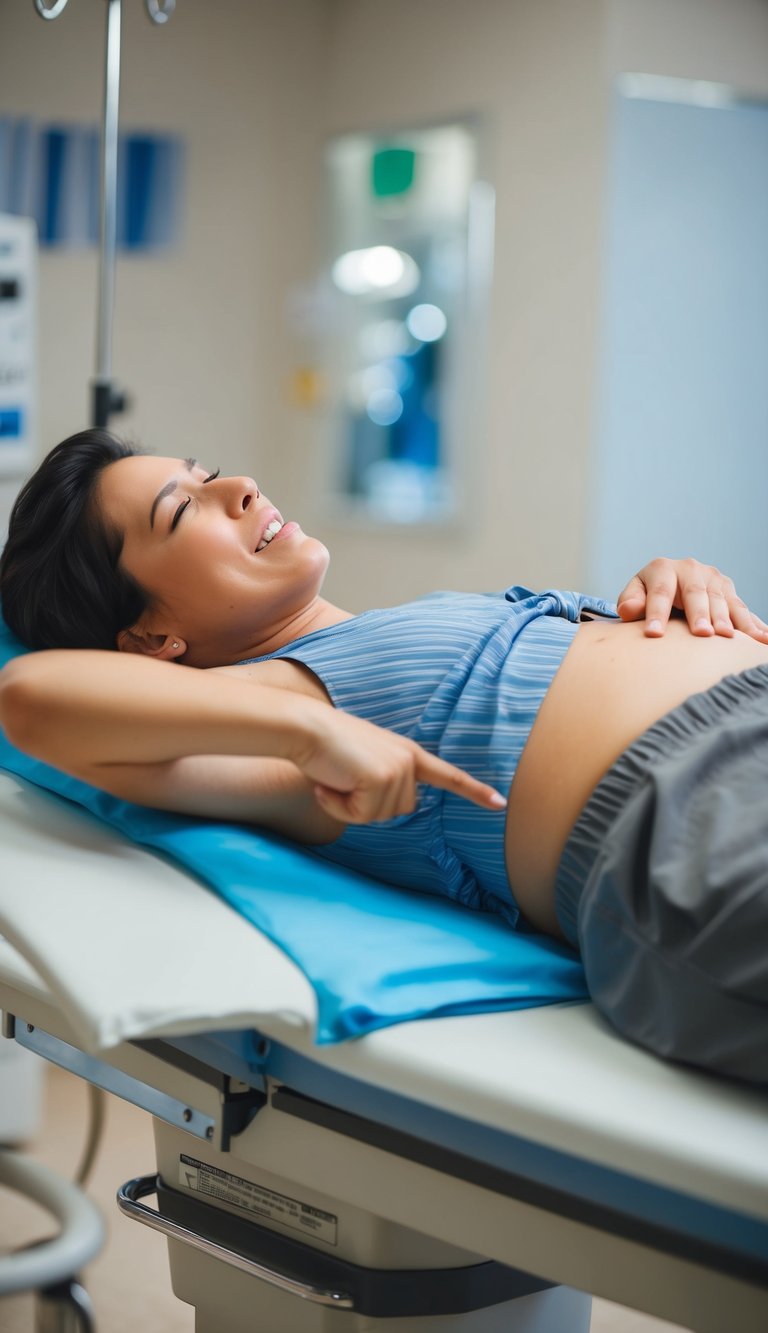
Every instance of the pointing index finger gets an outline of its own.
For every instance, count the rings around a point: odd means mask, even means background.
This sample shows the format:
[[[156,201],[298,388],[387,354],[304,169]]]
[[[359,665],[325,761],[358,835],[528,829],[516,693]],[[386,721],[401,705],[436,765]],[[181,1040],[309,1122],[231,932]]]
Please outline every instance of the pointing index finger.
[[[481,782],[464,771],[445,761],[424,751],[420,751],[416,759],[415,772],[416,780],[447,790],[489,810],[499,811],[506,808],[506,799],[491,786]]]

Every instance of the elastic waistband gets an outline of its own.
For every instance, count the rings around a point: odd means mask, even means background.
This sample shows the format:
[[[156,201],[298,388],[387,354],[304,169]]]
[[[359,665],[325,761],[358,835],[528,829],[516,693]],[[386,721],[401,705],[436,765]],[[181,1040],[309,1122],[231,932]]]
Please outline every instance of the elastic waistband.
[[[572,829],[558,868],[555,884],[555,907],[560,926],[570,943],[576,946],[579,899],[606,836],[615,820],[651,768],[733,714],[738,709],[761,700],[768,709],[768,665],[761,665],[723,679],[709,690],[692,696],[656,722],[626,749],[594,790]]]

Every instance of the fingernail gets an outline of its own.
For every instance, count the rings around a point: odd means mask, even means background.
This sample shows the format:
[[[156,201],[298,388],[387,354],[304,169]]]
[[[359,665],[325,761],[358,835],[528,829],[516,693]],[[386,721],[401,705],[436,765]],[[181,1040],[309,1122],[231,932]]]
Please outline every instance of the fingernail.
[[[709,632],[712,628],[711,623],[701,616],[695,622],[694,629]]]
[[[490,804],[499,809],[506,808],[507,802],[505,798],[497,792],[493,792],[490,798]]]
[[[660,633],[662,628],[661,623],[658,619],[653,619],[647,622],[647,630],[651,633]]]

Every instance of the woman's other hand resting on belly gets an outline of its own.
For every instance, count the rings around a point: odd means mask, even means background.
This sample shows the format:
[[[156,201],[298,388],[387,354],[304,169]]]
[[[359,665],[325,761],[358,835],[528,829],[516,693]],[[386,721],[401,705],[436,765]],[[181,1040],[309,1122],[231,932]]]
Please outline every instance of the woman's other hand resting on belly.
[[[631,579],[619,595],[616,610],[623,622],[644,621],[644,634],[648,637],[663,636],[672,610],[683,612],[691,634],[708,638],[714,634],[732,638],[736,630],[760,642],[768,643],[768,625],[752,613],[736,592],[733,581],[713,566],[703,564],[692,558],[675,560],[658,558],[649,563]]]

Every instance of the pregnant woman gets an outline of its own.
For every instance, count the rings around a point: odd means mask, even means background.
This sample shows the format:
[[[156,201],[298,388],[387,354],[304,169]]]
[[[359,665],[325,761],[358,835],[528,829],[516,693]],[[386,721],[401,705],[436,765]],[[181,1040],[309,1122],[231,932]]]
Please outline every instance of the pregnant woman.
[[[0,570],[3,611],[8,625],[35,653],[15,659],[0,675],[0,721],[18,747],[124,799],[192,814],[257,823],[308,844],[320,855],[395,883],[439,894],[566,939],[580,949],[594,1000],[618,1029],[660,1053],[757,1082],[768,1081],[768,878],[765,834],[768,784],[768,634],[718,571],[690,562],[654,561],[621,594],[621,620],[609,604],[579,594],[512,587],[497,595],[437,594],[408,604],[351,615],[320,596],[328,550],[277,511],[249,477],[220,477],[194,461],[143,455],[101,431],[88,431],[54,448],[18,497]],[[687,619],[666,621],[674,603]]]

